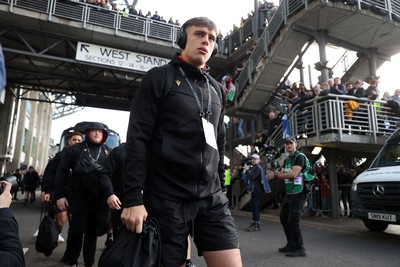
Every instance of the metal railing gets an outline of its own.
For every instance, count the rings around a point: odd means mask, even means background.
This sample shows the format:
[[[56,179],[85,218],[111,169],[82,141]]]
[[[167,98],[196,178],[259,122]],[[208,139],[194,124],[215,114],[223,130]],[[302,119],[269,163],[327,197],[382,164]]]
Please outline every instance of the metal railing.
[[[0,5],[7,4],[10,12],[15,12],[15,8],[19,8],[38,12],[48,14],[48,20],[52,21],[55,17],[68,19],[79,22],[84,29],[89,25],[95,25],[107,28],[113,29],[116,34],[120,31],[144,36],[145,40],[149,37],[168,41],[175,45],[177,35],[180,29],[178,26],[134,15],[130,15],[117,11],[110,10],[84,3],[65,0],[0,0]],[[307,10],[310,4],[311,0],[283,0],[278,7],[261,36],[258,44],[249,58],[248,62],[239,76],[236,82],[237,93],[235,97],[235,104],[248,85],[253,83],[253,75],[259,62],[263,57],[268,56],[271,44],[274,39],[283,26],[287,24],[288,19],[304,8]],[[400,22],[400,1],[386,0],[356,0],[353,7],[357,10],[368,9],[383,16],[389,20],[395,20]],[[219,48],[219,53],[229,55],[253,36],[253,18],[249,18],[241,28],[233,32],[222,41],[223,46]],[[330,2],[337,2],[339,1],[320,0],[319,4],[324,5]]]
[[[0,0],[0,5],[7,4],[9,12],[15,12],[15,8],[18,8],[43,13],[48,15],[47,20],[53,21],[57,18],[67,19],[81,23],[82,27],[87,29],[88,25],[100,26],[106,28],[113,29],[116,35],[119,31],[144,36],[145,40],[148,38],[154,38],[168,41],[175,45],[180,26],[175,25],[135,15],[128,14],[118,11],[110,10],[81,2],[62,0]],[[222,45],[218,52],[221,54],[229,55],[246,42],[253,36],[253,18],[249,18],[240,29],[237,30],[222,40]]]
[[[331,192],[330,188],[324,188],[325,185],[315,183],[308,199],[305,209],[307,215],[315,217],[320,216],[325,217],[330,216],[332,209]],[[341,216],[351,216],[350,194],[351,184],[338,184],[339,202],[339,209],[341,213]]]
[[[243,95],[244,91],[249,84],[253,84],[253,75],[259,62],[263,56],[268,56],[271,43],[284,25],[287,25],[288,19],[304,8],[307,11],[311,1],[307,0],[282,0],[277,10],[260,38],[259,44],[257,45],[249,59],[247,64],[240,74],[236,82],[237,93],[235,97],[235,103],[237,104],[239,98]],[[384,17],[389,20],[394,20],[400,23],[400,1],[384,0],[355,0],[354,7],[357,10],[362,10],[369,9],[373,12]],[[330,2],[344,2],[340,1],[319,0],[320,4],[324,5]]]
[[[335,95],[331,94],[329,95],[315,98],[306,102],[302,108],[296,107],[288,113],[288,118],[291,135],[296,136],[300,136],[315,137],[323,143],[321,136],[327,133],[337,133],[337,142],[342,142],[344,134],[367,135],[373,138],[376,144],[378,135],[379,136],[392,134],[396,129],[396,122],[400,121],[400,117],[396,115],[392,108],[388,106],[386,101],[372,100],[343,95]],[[283,148],[282,123],[274,132],[271,137],[271,143],[278,148]],[[359,105],[355,110],[351,110],[352,100]]]

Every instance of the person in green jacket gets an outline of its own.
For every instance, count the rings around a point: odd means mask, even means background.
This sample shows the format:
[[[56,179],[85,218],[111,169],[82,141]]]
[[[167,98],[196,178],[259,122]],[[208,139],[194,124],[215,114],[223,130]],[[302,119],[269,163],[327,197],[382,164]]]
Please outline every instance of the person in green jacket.
[[[225,164],[224,169],[225,167],[224,176],[224,184],[226,187],[226,195],[229,201],[229,206],[232,206],[232,197],[231,183],[232,179],[231,175],[230,166],[227,164]]]
[[[297,151],[297,143],[295,137],[287,137],[285,140],[285,148],[289,155],[285,160],[280,172],[275,172],[275,177],[279,179],[284,179],[286,192],[284,199],[281,206],[280,221],[283,227],[287,239],[287,243],[284,247],[279,248],[279,252],[286,253],[286,256],[291,257],[305,257],[306,253],[303,244],[303,240],[300,225],[300,221],[303,208],[308,196],[307,192],[308,188],[305,184],[306,181],[313,179],[313,175],[309,175],[308,172],[310,169],[310,163],[307,157],[301,152]]]

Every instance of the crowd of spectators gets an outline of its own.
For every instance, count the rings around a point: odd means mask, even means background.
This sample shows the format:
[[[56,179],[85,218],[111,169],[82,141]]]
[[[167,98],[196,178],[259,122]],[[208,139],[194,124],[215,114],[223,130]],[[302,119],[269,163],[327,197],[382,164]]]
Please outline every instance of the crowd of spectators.
[[[111,10],[120,12],[121,14],[125,16],[132,15],[141,17],[154,20],[179,26],[181,25],[179,21],[180,20],[174,20],[171,16],[168,21],[165,20],[163,15],[158,15],[158,11],[154,11],[154,12],[153,16],[151,11],[148,11],[145,16],[144,13],[141,9],[138,10],[135,3],[132,5],[128,7],[120,7],[117,1],[107,0],[65,0],[68,2],[83,3],[95,6],[99,8],[103,8],[107,10]]]

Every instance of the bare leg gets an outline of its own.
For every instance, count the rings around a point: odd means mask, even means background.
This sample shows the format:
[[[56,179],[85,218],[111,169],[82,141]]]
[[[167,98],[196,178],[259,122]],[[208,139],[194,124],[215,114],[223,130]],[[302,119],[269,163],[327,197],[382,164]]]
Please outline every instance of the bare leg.
[[[212,251],[204,251],[203,254],[204,257],[208,267],[242,267],[242,263],[240,251],[239,249],[228,249],[230,250]]]
[[[191,259],[191,241],[189,235],[188,237],[188,244],[187,255],[186,259],[188,260]]]
[[[55,220],[57,227],[60,233],[67,219],[67,212],[65,211],[61,211],[63,212],[59,212],[55,214]]]

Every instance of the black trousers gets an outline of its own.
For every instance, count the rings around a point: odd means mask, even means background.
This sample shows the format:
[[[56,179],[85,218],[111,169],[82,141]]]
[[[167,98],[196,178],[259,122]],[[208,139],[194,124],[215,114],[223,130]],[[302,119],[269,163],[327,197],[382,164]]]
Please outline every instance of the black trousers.
[[[83,255],[85,266],[92,266],[95,261],[95,257],[97,238],[98,214],[97,210],[91,211],[83,211],[79,211],[69,212],[69,226],[67,242],[66,250],[63,258],[69,259],[70,263],[75,264],[79,258],[83,243]]]
[[[300,227],[300,221],[304,205],[307,199],[307,195],[304,191],[297,194],[291,195],[286,194],[281,205],[280,221],[283,227],[287,240],[287,244],[290,246],[292,250],[304,250],[303,241],[302,235]]]

